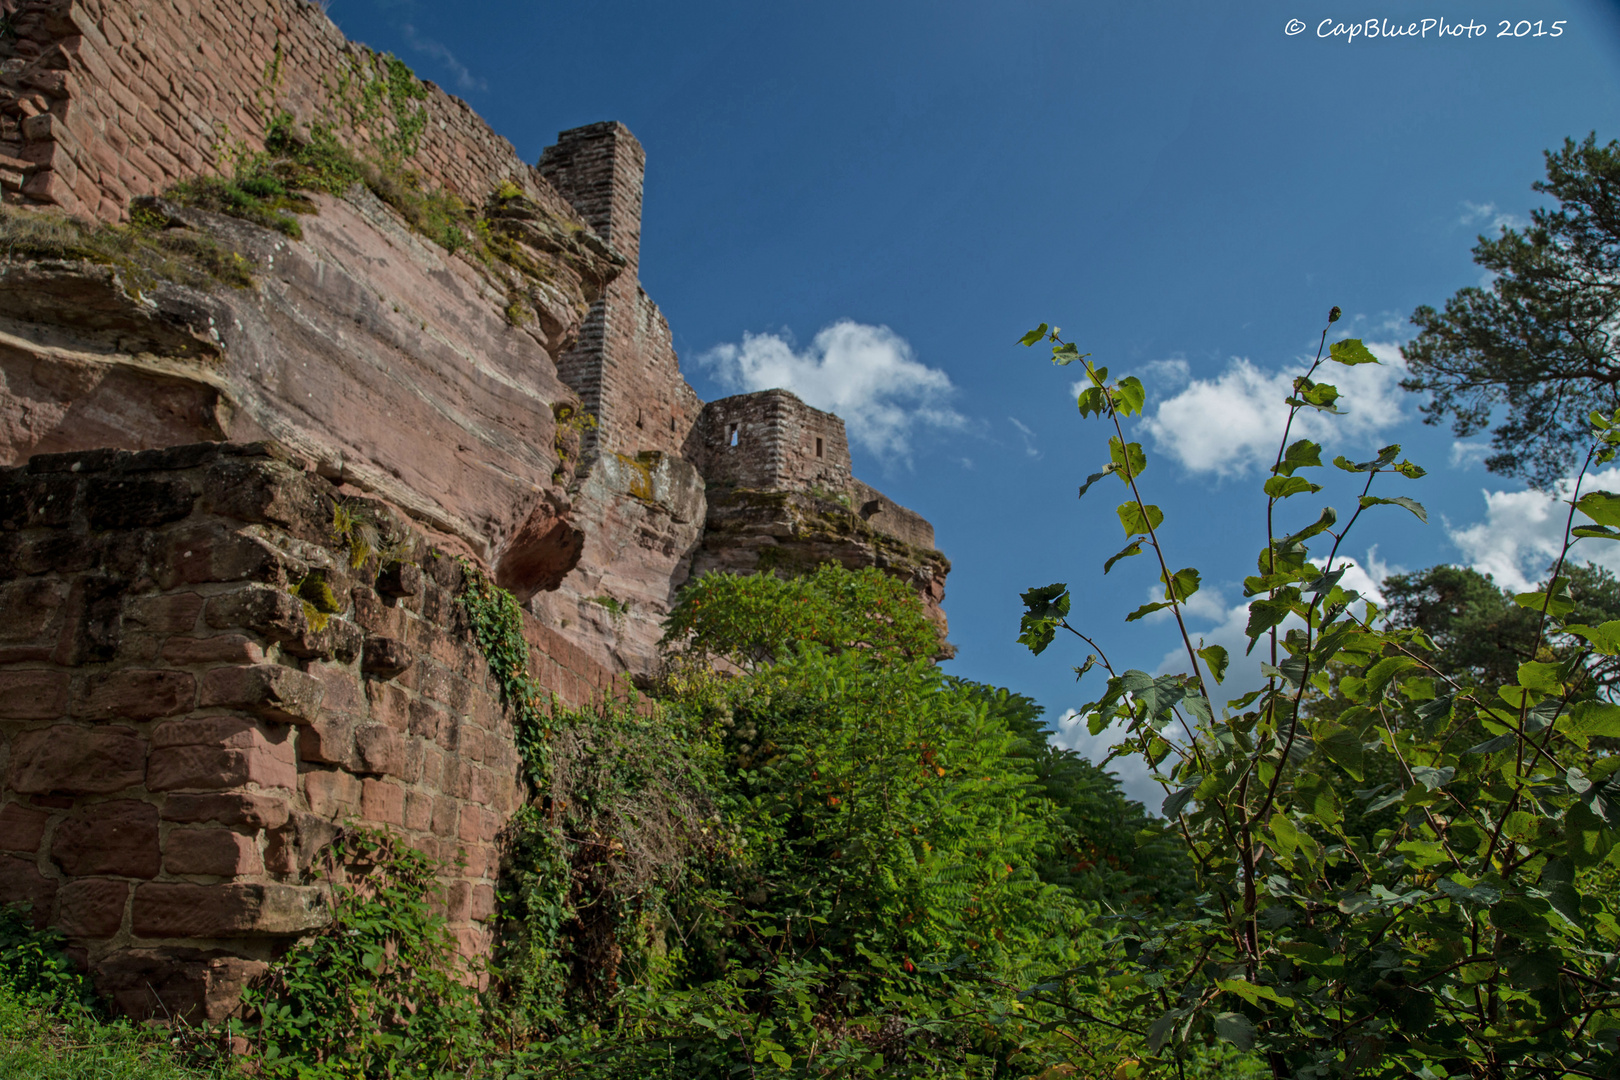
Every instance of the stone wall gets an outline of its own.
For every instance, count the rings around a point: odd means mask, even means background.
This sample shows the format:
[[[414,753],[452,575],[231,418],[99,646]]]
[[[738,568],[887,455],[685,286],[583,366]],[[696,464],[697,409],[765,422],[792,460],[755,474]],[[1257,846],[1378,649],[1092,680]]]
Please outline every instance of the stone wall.
[[[203,444],[134,454],[109,450],[42,456],[0,473],[0,900],[32,903],[37,923],[55,925],[88,963],[102,992],[133,1016],[221,1016],[280,944],[326,920],[328,897],[315,873],[319,855],[345,820],[390,827],[447,866],[445,912],[466,953],[488,948],[498,862],[495,835],[520,800],[518,755],[495,688],[455,599],[463,571],[381,503],[348,498],[344,509],[371,523],[387,552],[352,568],[348,547],[334,540],[334,487],[274,444]],[[565,640],[528,619],[532,670],[565,704],[576,705],[615,691],[614,677]],[[337,610],[324,615],[300,597]]]
[[[347,41],[318,5],[307,0],[7,0],[17,36],[0,42],[0,185],[8,202],[55,206],[101,220],[122,220],[131,196],[157,193],[177,180],[221,169],[233,151],[262,149],[267,122],[285,108],[302,124],[325,122],[356,149],[365,150],[398,133],[390,109],[367,109],[362,87],[383,75],[377,53]],[[547,211],[573,217],[567,202],[463,101],[427,83],[425,127],[410,166],[477,206],[504,181],[514,183]]]
[[[562,132],[557,143],[544,150],[538,168],[597,234],[627,259],[626,267],[591,308],[575,346],[558,361],[558,374],[581,398],[584,408],[596,418],[597,426],[585,434],[584,453],[624,453],[632,456],[649,451],[682,455],[703,404],[682,376],[666,319],[638,284],[645,151],[624,125],[610,121]]]
[[[777,389],[733,396],[705,404],[701,422],[703,470],[710,483],[764,490],[804,490],[819,487],[835,494],[843,493],[852,480],[851,461],[844,423],[838,416],[809,407],[789,391]]]

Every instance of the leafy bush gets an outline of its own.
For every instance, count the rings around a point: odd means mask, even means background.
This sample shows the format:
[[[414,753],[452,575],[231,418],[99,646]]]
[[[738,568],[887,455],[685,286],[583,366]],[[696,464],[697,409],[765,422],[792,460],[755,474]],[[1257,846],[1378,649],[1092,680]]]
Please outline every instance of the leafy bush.
[[[436,864],[390,834],[350,828],[326,852],[333,889],[333,918],[324,928],[293,946],[242,999],[250,1021],[234,1023],[233,1030],[247,1037],[262,1076],[304,1079],[461,1076],[481,1061],[482,1028],[473,976],[457,956],[455,940],[432,907]]]
[[[1620,623],[1576,624],[1565,563],[1575,539],[1620,539],[1620,497],[1574,488],[1562,553],[1546,586],[1512,600],[1532,616],[1511,684],[1498,686],[1436,662],[1443,649],[1419,628],[1382,619],[1376,605],[1344,587],[1340,546],[1365,511],[1390,504],[1427,517],[1411,498],[1372,494],[1377,481],[1424,475],[1391,445],[1366,462],[1333,461],[1357,481],[1356,508],[1341,528],[1331,506],[1291,531],[1274,526],[1294,497],[1320,492],[1321,446],[1285,437],[1264,485],[1268,539],[1246,588],[1251,649],[1259,647],[1264,686],[1215,708],[1212,693],[1229,661],[1220,647],[1202,648],[1181,622],[1182,606],[1200,587],[1196,568],[1176,569],[1161,538],[1162,510],[1144,500],[1138,482],[1148,458],[1123,425],[1144,408],[1145,388],[1135,378],[1113,379],[1044,325],[1023,338],[1027,346],[1050,340],[1055,362],[1085,364],[1079,409],[1110,424],[1109,462],[1091,481],[1114,474],[1129,493],[1118,509],[1127,545],[1105,565],[1151,551],[1165,597],[1147,608],[1172,610],[1189,664],[1185,674],[1115,671],[1088,628],[1070,625],[1070,590],[1060,584],[1028,591],[1022,639],[1038,654],[1064,629],[1084,641],[1109,678],[1101,696],[1081,709],[1093,734],[1120,722],[1127,732],[1118,752],[1142,754],[1168,793],[1163,810],[1187,839],[1201,891],[1187,907],[1134,921],[1119,937],[1123,952],[1104,969],[1072,969],[1038,995],[1068,1010],[1076,1032],[1128,1032],[1146,1063],[1179,1066],[1201,1046],[1215,1041],[1258,1056],[1275,1076],[1614,1076],[1620,1032],[1620,918],[1614,890],[1619,759],[1601,741],[1620,734],[1620,708],[1597,695],[1592,671],[1620,653]],[[1294,382],[1285,433],[1301,409],[1333,412],[1337,389],[1316,379],[1323,365],[1377,362],[1354,338],[1327,347],[1325,327],[1316,363]],[[1612,459],[1620,445],[1620,417],[1593,413],[1587,467]],[[1306,542],[1332,540],[1324,556],[1312,559]]]
[[[668,618],[664,640],[666,648],[683,649],[702,664],[716,657],[752,670],[792,655],[799,643],[814,643],[832,651],[865,650],[876,661],[928,659],[940,651],[939,632],[907,585],[875,568],[852,571],[828,563],[805,577],[781,578],[771,575],[742,576],[720,573],[708,573],[683,588]]]

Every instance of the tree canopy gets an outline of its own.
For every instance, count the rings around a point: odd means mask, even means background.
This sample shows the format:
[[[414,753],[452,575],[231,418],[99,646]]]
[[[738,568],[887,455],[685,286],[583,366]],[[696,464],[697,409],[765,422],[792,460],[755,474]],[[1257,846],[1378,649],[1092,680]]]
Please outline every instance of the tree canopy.
[[[1620,326],[1620,140],[1599,147],[1595,134],[1546,154],[1546,178],[1532,187],[1558,200],[1558,208],[1533,210],[1527,229],[1503,228],[1499,237],[1480,236],[1473,260],[1493,276],[1488,287],[1463,287],[1438,311],[1427,305],[1416,308],[1411,319],[1421,332],[1402,350],[1411,371],[1402,386],[1430,395],[1423,409],[1428,424],[1449,418],[1458,437],[1480,432],[1497,418],[1486,468],[1545,487],[1571,472],[1575,456],[1588,439],[1587,415],[1594,410],[1609,412],[1620,406],[1620,363],[1616,333]]]

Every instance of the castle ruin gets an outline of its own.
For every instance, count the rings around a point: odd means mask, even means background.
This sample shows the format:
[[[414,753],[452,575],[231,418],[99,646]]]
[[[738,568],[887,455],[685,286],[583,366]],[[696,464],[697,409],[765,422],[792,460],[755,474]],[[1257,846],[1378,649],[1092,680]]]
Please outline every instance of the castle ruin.
[[[702,403],[682,376],[666,321],[638,282],[644,152],[629,130],[612,122],[567,131],[531,166],[459,100],[426,83],[388,109],[358,90],[388,76],[387,60],[349,42],[309,0],[13,0],[0,50],[0,186],[9,228],[37,213],[118,224],[139,208],[145,228],[219,245],[251,269],[251,284],[188,284],[76,251],[0,257],[0,899],[30,904],[38,924],[58,927],[119,1010],[134,1016],[221,1018],[280,948],[327,918],[319,855],[345,821],[388,827],[445,864],[445,912],[469,956],[489,949],[501,826],[524,797],[511,727],[457,600],[467,560],[520,598],[532,673],[562,703],[575,707],[656,672],[661,622],[682,583],[704,571],[793,573],[825,562],[880,567],[913,583],[942,626],[946,562],[926,521],[853,477],[843,422],[778,389]],[[220,173],[264,146],[273,123],[336,134],[356,154],[390,146],[428,188],[460,197],[502,243],[508,262],[482,265],[428,240],[364,186],[312,198],[297,237],[161,197],[177,181]]]

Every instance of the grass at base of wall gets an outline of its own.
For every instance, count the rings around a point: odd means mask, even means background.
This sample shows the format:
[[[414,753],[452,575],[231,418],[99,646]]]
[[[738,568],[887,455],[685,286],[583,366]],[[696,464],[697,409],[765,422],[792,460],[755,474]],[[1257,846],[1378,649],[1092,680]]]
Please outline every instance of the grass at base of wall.
[[[61,1006],[49,996],[23,994],[0,980],[0,1076],[8,1080],[224,1080],[242,1075],[231,1065],[208,1069],[180,1064],[167,1032],[137,1026],[126,1021],[105,1022],[80,1005]]]

